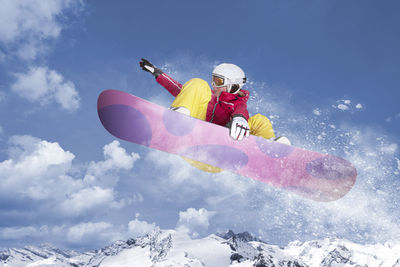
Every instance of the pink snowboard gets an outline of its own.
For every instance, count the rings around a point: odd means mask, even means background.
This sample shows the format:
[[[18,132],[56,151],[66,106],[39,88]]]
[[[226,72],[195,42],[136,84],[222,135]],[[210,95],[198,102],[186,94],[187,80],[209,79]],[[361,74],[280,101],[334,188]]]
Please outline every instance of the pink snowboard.
[[[241,141],[235,141],[228,134],[229,129],[218,125],[196,119],[170,110],[127,93],[115,90],[106,90],[101,93],[98,99],[98,115],[104,127],[115,137],[131,142],[182,156],[214,166],[288,190],[317,201],[331,201],[341,198],[351,189],[355,182],[357,174],[356,169],[346,160],[330,155],[310,151],[270,141],[260,137],[252,136]]]

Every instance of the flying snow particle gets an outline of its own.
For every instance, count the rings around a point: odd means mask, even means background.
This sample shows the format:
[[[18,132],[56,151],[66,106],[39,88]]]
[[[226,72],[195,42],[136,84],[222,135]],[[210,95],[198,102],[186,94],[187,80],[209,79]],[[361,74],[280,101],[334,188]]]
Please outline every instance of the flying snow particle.
[[[391,116],[385,119],[386,122],[388,123],[392,122],[392,121],[400,118],[400,113],[397,114],[393,116]]]
[[[398,145],[396,144],[388,144],[390,145],[385,145],[381,146],[380,150],[384,153],[390,154],[394,154],[397,150],[398,149]]]
[[[336,107],[339,109],[344,111],[349,109],[349,107],[348,106],[343,104],[340,104]]]
[[[321,115],[321,111],[317,108],[316,107],[313,111],[313,114],[319,116]]]

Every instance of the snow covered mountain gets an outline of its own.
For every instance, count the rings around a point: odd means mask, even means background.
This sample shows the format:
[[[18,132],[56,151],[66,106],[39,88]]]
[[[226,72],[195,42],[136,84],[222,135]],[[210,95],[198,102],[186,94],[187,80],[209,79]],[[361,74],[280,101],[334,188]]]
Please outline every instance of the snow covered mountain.
[[[186,234],[173,230],[162,230],[158,229],[147,235],[136,239],[130,239],[126,241],[119,241],[100,250],[83,253],[71,251],[62,251],[49,245],[45,245],[38,247],[28,246],[21,249],[8,249],[0,252],[0,266],[83,266],[152,266],[156,267],[167,266],[214,266],[219,267],[228,266],[243,267],[248,266],[267,267],[278,266],[291,266],[295,267],[306,266],[377,266],[400,267],[400,242],[371,245],[360,245],[344,240],[332,239],[304,242],[292,242],[285,247],[281,247],[267,244],[247,233],[234,234],[231,230],[224,234],[213,235],[200,239],[192,239]]]

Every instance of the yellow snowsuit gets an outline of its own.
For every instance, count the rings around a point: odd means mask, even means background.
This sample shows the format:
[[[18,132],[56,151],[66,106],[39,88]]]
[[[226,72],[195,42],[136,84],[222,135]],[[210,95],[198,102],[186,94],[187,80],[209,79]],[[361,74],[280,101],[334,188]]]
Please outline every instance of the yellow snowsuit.
[[[180,92],[176,97],[171,106],[174,107],[186,107],[190,112],[191,116],[202,120],[206,120],[207,107],[212,97],[212,91],[207,82],[201,79],[195,78],[184,84]],[[275,136],[271,123],[265,115],[257,114],[248,118],[248,122],[250,130],[250,134],[268,139],[276,137]],[[204,171],[211,172],[221,172],[222,169],[189,159],[185,158],[190,164]]]

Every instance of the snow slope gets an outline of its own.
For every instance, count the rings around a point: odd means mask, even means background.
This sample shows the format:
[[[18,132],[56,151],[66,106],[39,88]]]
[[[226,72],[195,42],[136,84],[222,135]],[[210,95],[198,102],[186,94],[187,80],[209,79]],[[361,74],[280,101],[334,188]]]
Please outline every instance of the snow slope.
[[[20,249],[8,249],[0,252],[0,266],[111,266],[123,267],[128,266],[151,266],[155,267],[168,266],[207,266],[214,267],[233,266],[237,267],[254,266],[260,267],[267,266],[374,266],[400,267],[400,242],[370,245],[360,245],[345,240],[331,239],[303,242],[295,241],[284,247],[280,247],[267,244],[247,233],[234,234],[231,230],[224,234],[212,235],[199,239],[191,239],[187,234],[173,230],[157,230],[140,238],[117,242],[108,247],[96,251],[81,253],[70,251],[63,251],[48,245],[37,247],[30,246]]]

